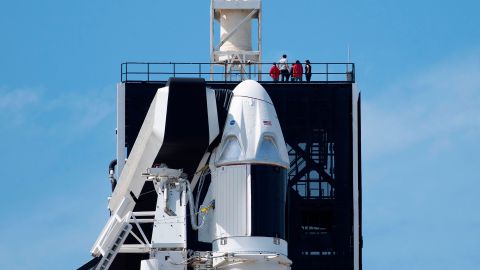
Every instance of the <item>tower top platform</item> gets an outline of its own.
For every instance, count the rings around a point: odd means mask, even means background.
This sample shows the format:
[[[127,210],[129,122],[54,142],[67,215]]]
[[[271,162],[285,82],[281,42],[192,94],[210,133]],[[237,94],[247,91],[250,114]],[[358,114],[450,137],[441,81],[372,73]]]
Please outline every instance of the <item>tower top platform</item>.
[[[262,63],[263,67],[260,71],[257,65],[244,64],[246,67],[244,72],[232,73],[229,63],[176,62],[126,62],[121,64],[121,82],[166,82],[171,77],[190,77],[203,78],[208,82],[237,83],[245,79],[256,80],[263,83],[292,83],[290,82],[274,82],[269,76],[268,70],[273,63]],[[312,75],[310,83],[355,83],[355,63],[332,63],[312,62]],[[210,69],[213,65],[213,71]]]

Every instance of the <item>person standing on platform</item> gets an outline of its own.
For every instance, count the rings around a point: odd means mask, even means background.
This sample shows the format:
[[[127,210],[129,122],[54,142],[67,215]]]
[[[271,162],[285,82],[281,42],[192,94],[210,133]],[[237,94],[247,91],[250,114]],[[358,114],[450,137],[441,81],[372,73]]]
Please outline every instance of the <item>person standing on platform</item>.
[[[281,80],[282,82],[286,80],[288,83],[289,75],[289,69],[287,55],[286,56],[285,53],[279,61],[279,67],[281,74]]]
[[[306,81],[309,82],[311,81],[312,72],[311,68],[311,64],[309,60],[305,60],[305,73]]]
[[[294,81],[302,81],[303,73],[303,67],[299,60],[296,60],[296,62],[293,66],[293,77]]]
[[[278,82],[279,80],[280,73],[280,69],[277,67],[276,63],[273,63],[273,64],[269,72],[270,77],[272,78],[274,82]]]

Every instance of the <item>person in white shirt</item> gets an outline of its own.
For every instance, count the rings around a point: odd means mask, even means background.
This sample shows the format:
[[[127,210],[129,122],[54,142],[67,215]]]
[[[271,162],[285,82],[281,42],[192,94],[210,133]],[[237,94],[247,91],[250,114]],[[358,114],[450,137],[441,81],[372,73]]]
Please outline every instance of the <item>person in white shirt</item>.
[[[287,55],[284,54],[280,60],[278,61],[279,67],[281,74],[281,80],[282,82],[286,80],[288,83],[289,73],[289,68],[288,64]]]

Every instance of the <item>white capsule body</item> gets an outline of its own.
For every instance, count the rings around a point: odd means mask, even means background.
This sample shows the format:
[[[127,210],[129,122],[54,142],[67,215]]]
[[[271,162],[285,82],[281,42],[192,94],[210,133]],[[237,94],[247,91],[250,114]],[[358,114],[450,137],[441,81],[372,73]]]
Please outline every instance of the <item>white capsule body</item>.
[[[244,81],[235,88],[221,142],[217,148],[211,160],[210,167],[212,171],[212,189],[207,196],[215,201],[215,209],[209,222],[211,228],[210,235],[214,254],[230,254],[215,259],[213,264],[224,269],[239,270],[254,270],[258,269],[277,270],[285,270],[290,268],[291,262],[288,258],[288,249],[285,234],[286,171],[289,165],[287,152],[284,139],[272,101],[263,87],[255,81]]]

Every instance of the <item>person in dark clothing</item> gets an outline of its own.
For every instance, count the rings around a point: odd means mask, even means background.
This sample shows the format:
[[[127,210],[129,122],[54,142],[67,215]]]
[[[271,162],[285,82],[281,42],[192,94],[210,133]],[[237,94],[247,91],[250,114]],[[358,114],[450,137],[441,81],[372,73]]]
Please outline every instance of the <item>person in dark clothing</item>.
[[[306,81],[309,82],[310,82],[312,74],[311,64],[309,60],[306,60],[305,63],[305,73]]]
[[[293,75],[294,73],[294,65],[296,64],[292,64],[290,67],[289,71],[289,75],[287,79],[288,82],[288,78],[291,78],[292,83],[295,79]]]

